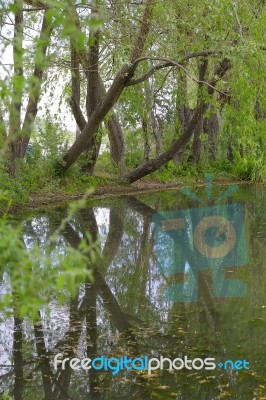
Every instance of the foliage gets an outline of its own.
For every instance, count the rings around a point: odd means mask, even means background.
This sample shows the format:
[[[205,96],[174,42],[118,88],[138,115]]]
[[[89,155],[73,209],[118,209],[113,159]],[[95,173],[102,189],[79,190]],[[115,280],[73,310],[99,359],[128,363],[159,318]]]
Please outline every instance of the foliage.
[[[183,109],[195,110],[198,101],[199,89],[198,74],[203,58],[208,58],[208,66],[205,78],[207,83],[211,80],[215,69],[224,58],[230,59],[231,67],[226,76],[217,83],[217,88],[212,98],[203,91],[203,100],[209,104],[205,117],[209,118],[211,111],[217,115],[219,122],[218,132],[214,132],[216,144],[214,155],[216,163],[222,167],[224,158],[228,158],[228,147],[232,147],[231,174],[248,179],[266,179],[263,167],[265,163],[265,54],[263,30],[265,19],[265,6],[258,1],[231,3],[225,0],[214,3],[206,0],[191,4],[185,0],[179,2],[168,0],[163,4],[156,2],[152,5],[152,16],[150,34],[144,39],[143,56],[132,79],[147,75],[140,83],[124,88],[114,103],[113,112],[120,126],[125,145],[124,163],[129,171],[144,163],[144,146],[149,150],[149,157],[154,158],[161,151],[166,151],[186,126],[181,116]],[[97,72],[106,91],[122,66],[130,60],[133,42],[140,27],[145,4],[97,2],[91,10],[85,3],[56,1],[51,8],[49,0],[38,10],[31,10],[31,3],[18,0],[14,2],[4,0],[1,12],[1,33],[0,51],[5,57],[0,73],[0,141],[3,154],[9,152],[9,140],[20,141],[24,136],[29,137],[34,144],[33,165],[40,171],[30,183],[35,191],[47,180],[43,175],[50,176],[55,165],[64,166],[63,159],[75,137],[67,133],[62,122],[65,116],[70,114],[69,103],[73,93],[75,82],[73,73],[70,47],[74,46],[78,56],[78,69],[80,84],[80,110],[87,119],[86,108],[94,96],[92,85],[88,93],[84,53],[88,57],[95,48],[95,34],[99,33],[99,59]],[[209,157],[210,133],[203,129],[199,136],[200,156],[196,163],[199,174],[206,163],[212,169],[212,161]],[[27,167],[15,160],[11,167],[17,171],[17,191],[24,200],[23,190],[27,191]],[[108,161],[106,155],[98,157],[99,169],[103,174],[121,175],[119,165]],[[181,171],[171,168],[170,164],[161,170],[162,181],[173,180],[187,169],[190,175],[190,167],[182,166]],[[195,150],[190,143],[184,150],[183,164],[189,164]],[[4,63],[12,47],[15,55],[13,69]],[[87,161],[86,150],[73,168],[81,168]],[[24,130],[23,114],[28,106],[30,111],[29,123]],[[14,16],[23,14],[23,21],[14,25]],[[48,28],[42,32],[41,24],[45,16]],[[161,141],[161,150],[157,148],[156,129]],[[160,68],[161,60],[169,60],[170,65]],[[80,174],[76,171],[72,179],[78,179]],[[106,140],[108,128],[103,132]],[[20,176],[25,176],[25,186]],[[36,108],[39,116],[35,121]],[[22,158],[17,153],[14,158]]]
[[[89,232],[80,243],[79,247],[76,251],[70,247],[66,247],[64,255],[60,255],[55,246],[58,240],[58,236],[67,222],[78,209],[85,206],[84,201],[79,203],[74,203],[70,209],[68,218],[62,221],[55,233],[47,240],[44,248],[36,244],[29,249],[23,241],[21,234],[21,228],[14,220],[12,223],[5,217],[0,218],[0,274],[4,282],[8,286],[9,290],[1,296],[0,307],[2,313],[10,314],[11,310],[21,317],[28,316],[36,318],[37,312],[42,306],[47,304],[56,294],[61,302],[68,300],[70,296],[75,296],[78,286],[87,278],[91,280],[93,279],[90,268],[99,258],[99,253],[98,242],[92,242]],[[41,281],[43,286],[38,285]]]

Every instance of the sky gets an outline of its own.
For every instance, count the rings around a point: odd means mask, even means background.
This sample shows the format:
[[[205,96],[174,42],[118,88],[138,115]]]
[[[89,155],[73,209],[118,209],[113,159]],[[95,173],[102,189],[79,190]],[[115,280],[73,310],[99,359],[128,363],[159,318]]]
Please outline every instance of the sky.
[[[55,85],[57,90],[50,90],[46,92],[43,92],[41,100],[39,104],[37,117],[45,117],[46,111],[47,109],[51,117],[59,115],[58,112],[60,102],[60,98],[63,90],[65,78],[61,75],[59,75],[58,80]],[[13,55],[12,48],[11,44],[6,47],[3,46],[3,41],[0,35],[0,80],[8,80],[8,75],[12,76],[13,68]],[[60,107],[61,112],[59,117],[62,124],[64,124],[66,128],[72,132],[75,132],[76,128],[76,124],[72,115],[71,111],[65,101]],[[7,29],[4,25],[1,30],[1,35],[10,38],[13,36],[12,27],[8,26]],[[29,47],[28,43],[23,43],[23,47]],[[24,109],[27,101],[27,98],[25,98]],[[49,71],[48,73],[48,80],[49,78]]]

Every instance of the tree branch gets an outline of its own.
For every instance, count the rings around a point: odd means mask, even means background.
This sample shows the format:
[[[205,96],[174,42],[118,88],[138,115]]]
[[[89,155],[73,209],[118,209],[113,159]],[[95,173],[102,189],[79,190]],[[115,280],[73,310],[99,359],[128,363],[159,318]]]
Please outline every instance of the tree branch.
[[[79,128],[81,132],[82,131],[87,123],[80,107],[80,80],[79,63],[78,54],[74,47],[73,43],[71,43],[71,83],[72,81],[71,88],[71,98],[69,102],[71,109],[72,113]]]
[[[205,50],[197,51],[189,53],[187,53],[183,59],[182,58],[181,63],[188,60],[192,58],[199,57],[205,57],[209,55],[211,55],[222,54],[223,52],[222,50],[208,49]]]
[[[203,80],[199,80],[190,74],[190,72],[181,64],[173,60],[161,57],[143,57],[136,60],[135,63],[138,63],[145,60],[162,61],[164,61],[164,63],[158,65],[152,68],[152,69],[142,76],[134,80],[129,80],[126,84],[125,86],[129,86],[137,84],[142,82],[149,78],[154,72],[160,69],[167,67],[177,67],[183,71],[187,76],[195,82],[199,84],[203,84],[213,89],[219,93],[223,94],[221,95],[226,95],[224,92],[220,91],[213,86],[209,83]]]
[[[142,23],[141,27],[137,35],[137,38],[133,47],[131,55],[131,61],[125,64],[117,74],[114,79],[112,84],[106,94],[104,98],[96,108],[92,115],[91,115],[87,124],[67,153],[63,160],[65,164],[58,165],[56,166],[59,173],[65,171],[74,163],[96,134],[100,124],[117,101],[125,87],[125,85],[133,76],[137,67],[137,63],[134,60],[139,58],[144,47],[145,41],[147,37],[151,20],[151,14],[154,3],[154,0],[147,0],[145,10],[143,14]]]
[[[164,68],[172,66],[172,64],[169,60],[169,62],[165,62],[157,65],[140,77],[136,79],[128,81],[125,85],[125,87],[131,86],[137,84],[138,84],[146,80],[150,77],[157,71]]]
[[[128,173],[123,175],[122,178],[126,180],[130,183],[132,183],[151,173],[155,171],[164,165],[172,159],[176,153],[186,146],[191,138],[196,127],[206,111],[208,107],[208,103],[200,102],[196,108],[193,116],[188,126],[180,138],[174,141],[168,150],[167,150],[162,154],[158,157],[143,164],[132,171]],[[231,65],[228,59],[224,58],[220,63],[218,67],[215,72],[214,77],[208,86],[208,94],[213,95],[215,88],[214,86],[224,75],[231,66]]]
[[[152,15],[152,13],[154,5],[154,0],[147,0],[145,9],[141,22],[141,26],[139,31],[132,49],[131,58],[131,63],[134,63],[141,55],[144,49],[144,47],[147,37],[149,33]]]

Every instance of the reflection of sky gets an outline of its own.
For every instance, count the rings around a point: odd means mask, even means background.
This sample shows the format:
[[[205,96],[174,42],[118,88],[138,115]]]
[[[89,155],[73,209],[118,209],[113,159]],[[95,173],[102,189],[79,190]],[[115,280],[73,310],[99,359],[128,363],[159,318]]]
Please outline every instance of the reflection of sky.
[[[139,307],[145,307],[144,315],[153,317],[159,321],[167,322],[169,318],[169,312],[174,305],[164,299],[167,283],[158,268],[156,256],[154,247],[149,257],[147,269],[148,279],[145,279],[144,304],[140,302],[144,299],[139,297],[139,288],[134,286],[134,275],[136,267],[136,262],[139,255],[141,243],[144,231],[144,217],[128,208],[125,214],[122,240],[115,258],[104,276],[105,280],[122,310],[126,312],[130,311],[133,315],[138,316]],[[69,327],[69,304],[59,305],[55,298],[50,304],[50,314],[42,308],[41,313],[45,342],[48,349],[54,349],[59,340],[63,338]],[[37,242],[40,248],[45,252],[45,244],[48,238],[56,228],[49,222],[49,216],[40,215],[23,222],[23,236],[27,249],[32,249],[33,244]],[[0,359],[0,364],[10,364],[13,341],[13,322],[12,318],[1,323],[0,328],[0,340],[2,353]],[[99,330],[114,341],[116,331],[110,322],[110,318],[99,295],[97,301],[97,321],[99,325]],[[109,230],[110,209],[106,207],[93,207],[101,241],[101,248],[103,249]],[[27,320],[23,325],[24,337],[30,341],[33,336],[33,324]],[[65,251],[66,241],[61,237],[56,243],[56,248],[62,255]],[[152,227],[150,225],[148,236],[148,245],[154,242]],[[85,328],[83,324],[80,345],[84,350],[85,334]],[[74,217],[71,224],[74,229],[80,228],[79,219]],[[2,283],[0,287],[1,292],[11,290],[7,283]],[[185,278],[184,290],[189,292],[192,284]],[[184,270],[187,274],[192,272],[189,263],[185,261]],[[84,296],[84,286],[81,286],[79,300]],[[107,346],[106,342],[102,339],[102,346]],[[56,256],[53,261],[56,266]],[[82,232],[78,232],[80,237]],[[130,298],[129,293],[133,293]]]
[[[48,350],[56,351],[55,347],[58,342],[65,335],[69,328],[69,304],[59,305],[56,299],[49,303],[49,313],[43,307],[41,310],[41,317],[45,343]],[[37,244],[40,249],[45,253],[45,245],[51,233],[49,217],[41,215],[28,220],[23,223],[23,239],[26,247],[29,251]],[[13,322],[12,318],[9,320],[3,317],[3,321],[0,326],[0,340],[2,352],[0,359],[2,365],[11,364],[12,360],[13,336]],[[103,250],[108,233],[110,212],[109,208],[94,207],[94,212],[98,227],[101,243],[101,247]],[[23,326],[23,334],[27,341],[34,337],[33,322],[27,321]],[[54,254],[64,254],[66,243],[63,239],[58,239],[55,245]],[[102,325],[106,325],[107,315],[98,312],[97,319],[98,324]],[[11,293],[10,285],[2,283],[0,289],[2,294],[7,292]],[[114,295],[116,295],[116,285],[112,278],[107,280]],[[83,326],[80,340],[80,344],[84,343],[86,334],[85,327]],[[114,342],[113,332],[106,326],[108,335]],[[79,301],[81,302],[84,292],[81,285],[80,292],[80,296]],[[99,297],[97,303],[100,308],[103,308],[101,299]],[[138,226],[140,236],[142,229],[140,219]],[[55,267],[57,264],[57,257],[54,257],[52,261]],[[127,234],[127,240],[132,240],[131,236]],[[133,263],[136,259],[129,254]],[[5,340],[6,336],[10,338],[9,342]],[[70,223],[74,227],[75,223]],[[112,270],[112,265],[109,269]],[[4,343],[6,347],[1,344]]]
[[[0,375],[8,372],[8,368],[4,368],[4,366],[12,365],[12,359],[13,337],[13,318],[11,317],[7,319],[1,312],[0,315]],[[0,284],[0,293],[2,297],[6,294],[11,293],[11,288],[7,274],[5,273],[2,281]]]
[[[110,210],[107,208],[94,207],[94,212],[97,223],[99,234],[101,241],[101,249],[103,250],[106,239],[108,234],[109,222]]]
[[[143,232],[143,217],[133,211],[127,210],[122,240],[121,244],[115,258],[109,267],[105,276],[106,282],[120,305],[122,310],[126,312],[128,306],[130,307],[131,300],[128,296],[128,291],[134,282],[132,281],[141,244],[141,240]],[[48,350],[56,351],[55,347],[58,342],[65,335],[69,328],[69,307],[67,304],[59,305],[56,299],[49,303],[50,313],[42,307],[41,314],[45,344]],[[148,309],[151,314],[155,314],[163,321],[167,321],[168,317],[168,313],[171,308],[171,303],[166,301],[164,297],[164,291],[167,284],[164,278],[159,272],[155,260],[150,257],[148,261],[148,279],[146,283],[145,295],[149,303]],[[51,229],[48,216],[40,215],[27,220],[23,224],[23,238],[27,249],[30,250],[37,242],[39,248],[45,253],[45,244],[55,228]],[[93,208],[101,241],[101,247],[103,250],[105,244],[109,229],[110,208],[105,207],[95,207]],[[1,333],[5,332],[10,339],[7,342],[2,334],[1,337],[1,343],[5,343],[7,348],[4,348],[1,358],[1,364],[9,364],[12,358],[13,336],[13,319],[1,323]],[[111,341],[115,342],[114,331],[110,324],[108,315],[102,303],[102,299],[98,295],[97,306],[97,322]],[[28,321],[23,324],[23,329],[24,335],[27,340],[34,338],[33,322]],[[65,240],[62,238],[56,241],[54,253],[64,254],[66,244]],[[80,345],[84,350],[84,345],[86,332],[83,324],[80,340]],[[84,292],[84,288],[81,284],[79,300],[81,302]],[[135,294],[137,298],[136,306],[139,307],[138,292],[138,288],[136,288]],[[54,256],[53,263],[56,268],[57,260]],[[75,217],[71,223],[75,230]],[[189,271],[189,266],[186,262],[186,272]],[[137,316],[137,309],[132,313]],[[151,239],[151,228],[150,226],[149,235]],[[5,290],[11,290],[7,285]]]

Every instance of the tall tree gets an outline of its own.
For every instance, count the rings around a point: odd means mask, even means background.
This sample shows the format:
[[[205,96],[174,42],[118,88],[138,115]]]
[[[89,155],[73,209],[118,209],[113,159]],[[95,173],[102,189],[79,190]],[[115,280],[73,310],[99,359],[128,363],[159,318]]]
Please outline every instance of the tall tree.
[[[154,3],[153,0],[147,0],[143,14],[139,30],[134,41],[131,51],[129,62],[125,63],[118,73],[116,75],[111,86],[102,101],[95,109],[81,133],[68,151],[64,159],[64,164],[57,167],[59,170],[64,171],[68,169],[78,158],[84,149],[86,149],[94,138],[101,124],[106,116],[118,99],[126,86],[126,84],[133,76],[137,68],[141,54],[142,54],[150,28],[152,11]]]
[[[6,105],[6,107],[1,107],[3,113],[3,109],[8,109],[9,117],[4,130],[4,119],[3,114],[1,118],[4,131],[5,139],[3,145],[8,150],[9,156],[9,170],[13,176],[15,173],[15,160],[24,157],[36,116],[41,94],[41,86],[43,81],[44,71],[46,64],[48,46],[49,46],[53,28],[53,24],[48,14],[48,10],[40,11],[36,11],[35,20],[37,19],[37,24],[33,22],[30,12],[30,8],[26,7],[22,0],[15,0],[12,8],[3,13],[4,26],[8,17],[14,22],[13,29],[12,50],[13,48],[13,71],[10,81],[6,79],[2,86],[9,94],[9,100],[6,99],[5,92],[2,90],[1,101],[2,105]],[[39,34],[32,39],[35,43],[32,71],[29,74],[28,67],[25,68],[25,62],[26,54],[29,50],[24,43],[26,35],[29,35],[27,23],[34,29],[39,29]],[[25,112],[22,111],[25,105]]]

